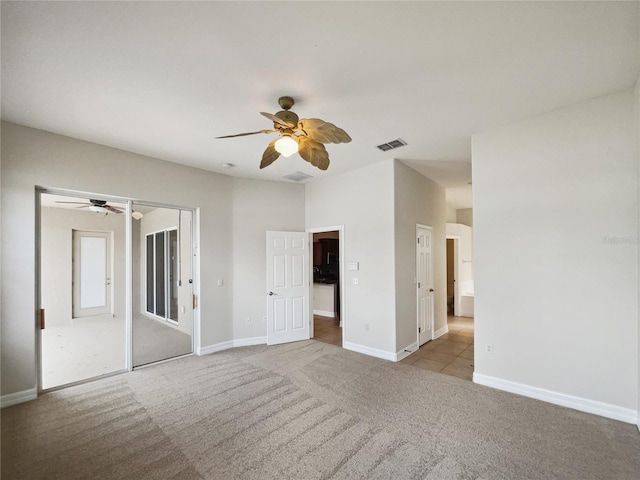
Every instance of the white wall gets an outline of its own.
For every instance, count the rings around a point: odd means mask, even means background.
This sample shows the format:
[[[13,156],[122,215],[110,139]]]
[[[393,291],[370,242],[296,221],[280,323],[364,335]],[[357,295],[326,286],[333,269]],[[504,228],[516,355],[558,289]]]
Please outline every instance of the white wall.
[[[112,232],[113,269],[111,279],[114,301],[112,306],[114,315],[119,318],[125,319],[126,267],[125,226],[124,215],[109,214],[105,215],[83,210],[42,207],[41,212],[41,307],[46,310],[46,326],[67,325],[72,324],[72,274],[73,230]]]
[[[556,394],[554,399],[585,400],[588,409],[604,404],[604,409],[630,422],[638,406],[638,248],[633,240],[638,234],[638,170],[637,129],[633,128],[633,90],[628,90],[581,103],[482,134],[474,135],[472,141],[473,163],[476,355],[474,380],[497,380],[524,385],[530,393],[544,389]],[[487,344],[493,344],[494,354],[483,353]]]
[[[287,231],[304,231],[304,185],[291,183],[263,181],[239,178],[234,178],[232,199],[233,273],[232,285],[233,295],[233,330],[235,339],[266,338],[267,327],[263,320],[266,315],[266,230]]]
[[[448,204],[446,206],[446,222],[451,223],[456,223],[457,221],[457,210],[453,207]]]
[[[464,209],[460,209],[456,210],[456,221],[451,223],[457,223],[466,225],[473,228],[473,208],[466,208]]]
[[[216,286],[216,278],[229,279],[231,274],[231,214],[232,182],[230,177],[179,165],[42,131],[3,122],[1,134],[1,194],[2,210],[1,227],[2,299],[1,314],[2,396],[29,390],[36,387],[34,294],[35,210],[35,185],[119,196],[181,206],[199,208],[200,244],[198,251],[200,267],[201,346],[232,340],[233,335],[231,318],[232,306],[230,288]]]
[[[433,227],[432,240],[432,255],[434,286],[434,333],[447,325],[446,290],[446,206],[445,189],[435,182],[423,176],[401,162],[394,161],[395,245],[396,350],[401,353],[406,347],[414,346],[417,339],[417,295],[415,282],[416,272],[416,223]]]
[[[347,348],[368,348],[378,353],[394,354],[396,350],[395,333],[395,278],[394,255],[394,160],[387,160],[353,171],[316,180],[305,185],[306,228],[311,229],[340,225],[344,225],[344,258],[340,262],[359,262],[359,271],[345,271],[345,291],[343,319],[343,339]],[[359,284],[353,285],[353,278],[358,278]]]

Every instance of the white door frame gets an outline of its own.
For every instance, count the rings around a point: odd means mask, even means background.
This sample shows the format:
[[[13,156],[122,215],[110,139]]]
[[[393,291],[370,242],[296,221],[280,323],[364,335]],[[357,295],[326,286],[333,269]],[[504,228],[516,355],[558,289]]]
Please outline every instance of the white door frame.
[[[324,233],[334,231],[338,231],[339,241],[339,265],[340,305],[340,323],[342,330],[342,342],[343,348],[345,343],[347,323],[346,318],[346,311],[345,307],[346,299],[345,271],[345,244],[344,225],[309,228],[305,229],[311,236],[310,238],[312,243],[313,239],[312,233]],[[313,285],[311,285],[310,306],[310,336],[314,339],[313,297],[312,290]],[[310,271],[313,272],[313,251],[311,249],[310,262]],[[313,277],[311,281],[313,284]]]
[[[200,234],[200,209],[160,203],[129,199],[116,196],[51,187],[35,186],[35,250],[34,254],[36,271],[34,286],[34,294],[36,305],[34,322],[35,326],[34,342],[36,354],[34,358],[37,375],[37,382],[36,389],[38,394],[92,381],[98,378],[107,377],[133,370],[132,320],[133,310],[133,221],[132,216],[134,204],[163,208],[169,208],[192,211],[191,239],[192,243],[192,291],[196,298],[195,307],[192,311],[192,352],[199,354],[201,333],[200,298],[200,255],[198,250]],[[42,307],[41,286],[41,194],[55,195],[85,199],[90,198],[126,204],[125,219],[125,323],[126,327],[125,338],[126,349],[125,353],[126,365],[125,369],[96,377],[48,389],[42,389],[42,365],[41,350],[42,344],[40,324],[40,311]]]

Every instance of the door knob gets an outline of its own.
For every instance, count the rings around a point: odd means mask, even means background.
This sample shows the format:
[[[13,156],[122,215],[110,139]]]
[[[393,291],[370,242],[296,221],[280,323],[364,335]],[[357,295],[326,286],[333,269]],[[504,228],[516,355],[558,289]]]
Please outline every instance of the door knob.
[[[269,296],[278,295],[276,293],[270,291],[268,294]]]
[[[431,292],[434,292],[434,289],[432,288],[428,290]]]

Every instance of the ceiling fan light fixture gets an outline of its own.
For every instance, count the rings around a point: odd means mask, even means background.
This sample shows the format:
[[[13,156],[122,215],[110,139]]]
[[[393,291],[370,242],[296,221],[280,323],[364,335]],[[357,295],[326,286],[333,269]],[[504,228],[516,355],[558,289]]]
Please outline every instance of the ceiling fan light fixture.
[[[138,211],[133,211],[132,214],[132,218],[136,220],[139,220],[143,218],[143,213]]]
[[[274,147],[276,151],[285,157],[289,157],[294,154],[298,152],[298,142],[288,135],[284,135],[279,139],[275,142]]]
[[[98,205],[91,205],[87,208],[92,211],[98,213],[108,213],[108,209],[102,206]]]

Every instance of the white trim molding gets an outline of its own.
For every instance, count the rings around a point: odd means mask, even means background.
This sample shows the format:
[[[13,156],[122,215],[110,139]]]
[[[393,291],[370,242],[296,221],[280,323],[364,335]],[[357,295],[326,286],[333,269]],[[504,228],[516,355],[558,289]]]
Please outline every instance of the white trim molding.
[[[200,356],[205,355],[229,349],[233,347],[233,341],[228,341],[210,345],[196,348],[196,354]]]
[[[256,345],[267,344],[267,336],[262,336],[260,337],[252,337],[241,339],[237,339],[233,341],[233,347],[249,346]]]
[[[31,389],[22,391],[4,395],[0,396],[0,407],[3,408],[37,399],[37,391],[36,387]]]
[[[439,329],[434,332],[433,339],[436,339],[448,333],[449,332],[448,325],[449,324],[444,324],[446,325]]]
[[[635,424],[638,420],[638,412],[632,409],[627,408],[598,401],[566,394],[523,384],[481,374],[474,372],[473,377],[474,383],[513,393],[569,408],[628,423]]]
[[[260,337],[252,337],[228,341],[202,347],[201,347],[196,350],[196,354],[200,356],[209,354],[214,353],[236,347],[258,345],[267,343],[267,336],[262,336]]]
[[[349,342],[343,342],[343,348],[360,353],[390,361],[396,361],[396,354],[391,352],[385,351],[362,345]]]
[[[398,351],[395,355],[395,360],[396,362],[401,360],[405,358],[415,352],[419,349],[418,344],[417,342],[413,342],[413,343]]]

